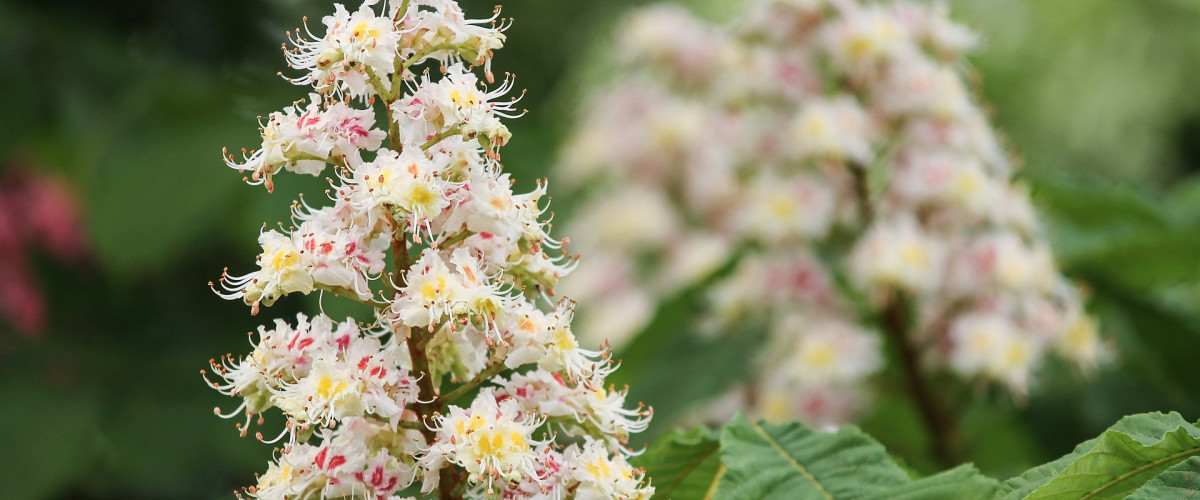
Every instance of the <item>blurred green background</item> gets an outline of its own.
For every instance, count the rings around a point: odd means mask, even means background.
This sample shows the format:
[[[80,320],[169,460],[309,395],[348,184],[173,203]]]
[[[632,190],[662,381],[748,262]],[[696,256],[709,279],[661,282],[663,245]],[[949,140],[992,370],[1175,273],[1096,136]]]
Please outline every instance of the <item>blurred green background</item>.
[[[232,402],[206,387],[198,373],[211,357],[248,350],[243,334],[268,319],[316,309],[315,297],[289,297],[256,320],[242,304],[220,300],[205,287],[226,266],[239,273],[252,267],[258,226],[282,220],[296,192],[323,190],[321,181],[284,175],[274,196],[245,184],[219,160],[221,148],[257,147],[256,117],[281,108],[304,94],[275,75],[286,68],[277,47],[304,14],[315,21],[332,10],[326,3],[306,0],[135,0],[115,2],[5,0],[0,3],[0,79],[7,89],[0,135],[0,168],[44,171],[59,176],[78,193],[91,255],[83,264],[65,264],[42,256],[32,260],[48,309],[48,327],[38,336],[24,335],[0,318],[0,496],[7,498],[230,498],[233,489],[249,484],[270,458],[270,447],[236,435],[233,423],[213,416],[212,407]],[[996,122],[1021,156],[1062,265],[1072,277],[1088,284],[1094,309],[1121,352],[1118,363],[1088,382],[1066,372],[1046,376],[1028,404],[1018,407],[1005,395],[981,394],[963,417],[971,455],[985,472],[1002,476],[1058,456],[1130,412],[1174,409],[1195,420],[1200,413],[1200,221],[1200,4],[1190,0],[965,0],[951,3],[953,16],[984,34],[985,44],[972,60]],[[589,58],[606,50],[608,31],[624,10],[643,1],[580,2],[512,0],[503,11],[517,20],[494,67],[517,74],[530,114],[510,124],[514,139],[505,151],[505,164],[524,189],[549,172],[583,86],[590,85]],[[701,345],[687,356],[666,357],[666,351],[626,353],[631,396],[657,406],[660,416],[651,434],[667,427],[680,400],[663,377],[722,354]],[[896,390],[881,393],[878,409],[863,426],[917,469],[927,466],[918,418]],[[731,365],[727,376],[693,380],[694,394],[713,393],[738,371]],[[725,2],[693,1],[711,18],[737,6]],[[667,307],[657,323],[670,330],[687,308]],[[462,1],[469,16],[490,14],[493,2]]]

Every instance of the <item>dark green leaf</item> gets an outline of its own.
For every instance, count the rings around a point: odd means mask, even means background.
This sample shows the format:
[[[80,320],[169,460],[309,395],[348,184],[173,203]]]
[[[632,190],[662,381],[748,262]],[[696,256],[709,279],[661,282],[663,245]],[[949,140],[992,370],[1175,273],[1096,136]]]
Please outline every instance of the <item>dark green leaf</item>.
[[[661,437],[645,452],[632,460],[633,465],[645,468],[655,487],[657,497],[679,500],[688,499],[703,499],[715,490],[714,486],[717,480],[720,463],[718,434],[714,431],[703,427],[697,427],[687,431],[676,429]]]
[[[1149,413],[1126,417],[1099,437],[1080,444],[1073,452],[1053,462],[1035,468],[1003,483],[1001,499],[1029,498],[1042,499],[1121,498],[1166,469],[1192,456],[1200,455],[1200,429],[1187,422],[1178,414]]]
[[[1200,457],[1192,457],[1174,466],[1150,480],[1128,497],[1129,500],[1157,500],[1167,498],[1195,498],[1200,497]]]
[[[933,500],[940,499],[953,500],[969,498],[986,498],[992,496],[998,491],[1000,484],[997,480],[985,476],[974,466],[970,464],[965,464],[932,476],[926,477],[901,487],[890,489],[886,493],[876,497],[881,500]]]
[[[851,425],[833,433],[824,433],[812,430],[797,422],[778,426],[765,423],[752,423],[740,415],[721,432],[721,458],[726,470],[718,485],[718,499],[785,499],[808,498],[832,499],[885,498],[893,488],[905,486],[910,482],[906,474],[891,459],[881,445]]]

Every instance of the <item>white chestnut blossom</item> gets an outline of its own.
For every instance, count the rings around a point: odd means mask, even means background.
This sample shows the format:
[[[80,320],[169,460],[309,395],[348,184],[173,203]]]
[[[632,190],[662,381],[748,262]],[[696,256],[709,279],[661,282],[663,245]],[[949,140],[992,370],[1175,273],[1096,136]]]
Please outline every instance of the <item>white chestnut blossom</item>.
[[[293,201],[290,223],[260,230],[257,269],[210,284],[222,297],[244,302],[255,315],[291,294],[317,293],[353,301],[374,310],[369,318],[334,320],[325,314],[298,314],[294,323],[279,319],[251,334],[251,353],[213,360],[205,381],[240,404],[222,417],[245,416],[237,427],[243,436],[274,407],[287,419],[277,433],[254,432],[256,439],[281,444],[275,459],[245,494],[256,499],[339,498],[398,500],[407,488],[454,498],[648,498],[655,491],[644,474],[627,463],[630,436],[647,428],[652,411],[643,405],[627,407],[626,391],[604,386],[616,366],[607,349],[582,349],[573,329],[573,300],[553,299],[559,278],[571,272],[578,261],[550,231],[545,180],[525,193],[513,192],[513,181],[500,164],[500,150],[512,137],[503,121],[515,117],[511,76],[489,89],[492,52],[502,47],[507,20],[469,20],[453,0],[367,0],[354,11],[338,5],[322,21],[323,35],[297,29],[285,57],[301,75],[290,80],[313,91],[308,100],[271,115],[260,131],[264,145],[238,162],[226,154],[227,164],[247,174],[245,181],[272,189],[274,176],[284,171],[324,177],[330,185],[325,206]],[[376,114],[390,120],[376,129]]]
[[[589,331],[622,332],[616,339],[660,333],[647,329],[662,301],[701,289],[707,303],[689,327],[704,336],[766,331],[765,344],[750,356],[756,373],[697,412],[719,421],[738,409],[775,419],[799,418],[824,428],[846,424],[868,410],[872,383],[882,369],[884,345],[896,350],[909,372],[948,372],[972,383],[1001,385],[1020,398],[1036,387],[1038,369],[1056,356],[1090,372],[1112,356],[1074,286],[1060,274],[1025,187],[1013,179],[1011,156],[969,86],[964,55],[979,42],[973,31],[951,21],[944,3],[897,0],[751,0],[742,15],[725,25],[702,21],[680,7],[652,6],[631,14],[615,37],[622,45],[609,82],[587,97],[574,133],[567,138],[557,169],[571,190],[590,197],[568,220],[578,246],[592,256],[561,287],[578,296],[582,341],[597,342]]]
[[[368,110],[357,109],[337,100],[323,101],[320,94],[309,94],[309,104],[301,110],[301,101],[270,115],[266,123],[259,125],[263,143],[260,148],[251,152],[243,152],[243,163],[236,162],[231,154],[226,157],[226,165],[242,172],[251,171],[247,181],[251,184],[264,184],[269,191],[273,190],[273,176],[281,169],[316,176],[321,174],[330,160],[355,165],[361,162],[361,151],[376,151],[387,133],[374,128],[376,115]]]

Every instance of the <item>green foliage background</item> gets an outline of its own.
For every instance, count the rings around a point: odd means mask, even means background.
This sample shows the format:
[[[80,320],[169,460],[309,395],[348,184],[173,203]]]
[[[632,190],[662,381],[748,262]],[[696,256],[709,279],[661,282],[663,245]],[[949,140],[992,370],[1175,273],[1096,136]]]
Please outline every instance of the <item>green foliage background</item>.
[[[212,416],[212,407],[230,403],[204,385],[197,373],[211,356],[248,350],[243,335],[265,319],[316,308],[315,298],[289,297],[256,320],[243,305],[222,301],[205,288],[227,265],[236,273],[252,266],[258,226],[283,219],[294,193],[324,188],[318,180],[283,177],[274,196],[246,186],[219,161],[220,149],[256,146],[255,117],[277,110],[304,93],[274,75],[286,69],[277,47],[303,14],[316,21],[331,7],[311,0],[138,0],[111,2],[6,0],[0,3],[0,81],[5,83],[4,119],[0,121],[0,162],[57,172],[80,193],[94,256],[83,268],[37,260],[52,319],[41,338],[24,338],[0,324],[0,490],[5,498],[226,498],[265,467],[271,448],[237,436],[232,423]],[[1018,407],[1004,394],[947,394],[970,402],[962,422],[970,456],[989,475],[1003,479],[1068,452],[1129,413],[1176,410],[1192,421],[1200,412],[1200,227],[1200,22],[1200,4],[1187,0],[965,0],[951,3],[954,16],[985,34],[985,46],[973,60],[996,121],[1026,162],[1025,174],[1048,223],[1058,257],[1071,276],[1089,284],[1095,310],[1122,353],[1116,365],[1087,381],[1050,365],[1028,404]],[[607,30],[634,1],[582,2],[511,0],[504,10],[517,21],[494,65],[517,74],[530,115],[511,124],[514,140],[505,152],[505,165],[524,187],[548,173],[582,87],[601,74],[588,70],[589,58],[607,50]],[[632,397],[656,406],[659,416],[645,441],[668,429],[682,405],[747,372],[741,345],[707,345],[686,335],[693,300],[686,296],[665,305],[655,324],[663,336],[626,353],[623,380],[632,386]],[[898,378],[885,373],[877,411],[861,426],[914,471],[934,472],[914,410],[902,399]],[[463,1],[467,13],[484,16],[495,2]],[[714,19],[734,4],[696,1]]]

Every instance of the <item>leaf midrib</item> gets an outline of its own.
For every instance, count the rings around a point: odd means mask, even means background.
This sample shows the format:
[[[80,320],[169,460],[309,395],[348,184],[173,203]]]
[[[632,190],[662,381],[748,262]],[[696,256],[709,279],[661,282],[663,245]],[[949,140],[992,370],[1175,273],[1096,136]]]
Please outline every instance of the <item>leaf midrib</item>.
[[[824,497],[830,500],[834,500],[834,498],[810,472],[798,462],[773,438],[756,422],[750,422],[750,424],[761,437],[788,462],[813,484]]]
[[[1090,492],[1079,500],[1088,500],[1094,498],[1101,493],[1131,477],[1176,459],[1182,460],[1191,456],[1200,455],[1200,448],[1194,448],[1189,450],[1168,456],[1136,468],[1124,474],[1117,476],[1111,481],[1099,488]]]
[[[696,460],[687,460],[682,463],[686,464],[680,470],[685,471],[679,477],[680,479],[670,488],[660,492],[660,494],[669,494],[679,487],[696,469],[715,453],[719,452],[719,444],[713,443],[707,452],[702,454],[700,459]]]
[[[725,463],[720,463],[717,473],[715,474],[712,482],[706,492],[703,500],[711,500],[714,498],[717,491],[720,480],[726,471]]]

